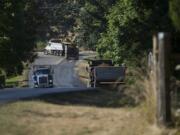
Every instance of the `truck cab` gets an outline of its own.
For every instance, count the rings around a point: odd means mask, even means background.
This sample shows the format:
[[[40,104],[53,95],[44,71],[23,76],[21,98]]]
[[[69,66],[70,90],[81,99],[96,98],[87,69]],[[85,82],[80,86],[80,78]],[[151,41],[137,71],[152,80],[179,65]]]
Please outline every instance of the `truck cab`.
[[[37,67],[35,68],[34,68],[33,72],[33,76],[32,76],[35,89],[36,88],[43,88],[41,87],[45,88],[49,87],[53,87],[53,77],[51,68],[47,67]]]

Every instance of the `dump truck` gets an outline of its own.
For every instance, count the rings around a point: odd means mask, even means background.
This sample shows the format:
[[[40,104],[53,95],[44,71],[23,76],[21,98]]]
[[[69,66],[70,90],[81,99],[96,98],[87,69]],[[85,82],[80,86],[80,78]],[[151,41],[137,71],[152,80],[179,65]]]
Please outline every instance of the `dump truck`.
[[[52,39],[47,43],[49,44],[45,47],[44,52],[45,55],[50,55],[48,54],[52,55],[61,56],[59,55],[64,56],[64,53],[65,47],[61,42],[61,40],[56,39]]]
[[[75,44],[68,42],[63,42],[63,43],[65,47],[64,51],[66,59],[69,60],[78,60],[79,58],[79,49]]]
[[[33,73],[32,77],[34,86],[34,88],[42,88],[42,87],[44,88],[53,87],[53,71],[51,66],[47,65],[34,65],[33,68]]]
[[[87,67],[87,72],[88,70],[89,76],[88,87],[94,87],[94,88],[102,85],[111,84],[120,84],[124,83],[125,76],[125,72],[126,68],[125,66],[114,66],[112,60],[88,60],[89,67]]]
[[[67,46],[66,55],[66,59],[68,60],[72,59],[77,60],[79,59],[79,49],[75,46]]]

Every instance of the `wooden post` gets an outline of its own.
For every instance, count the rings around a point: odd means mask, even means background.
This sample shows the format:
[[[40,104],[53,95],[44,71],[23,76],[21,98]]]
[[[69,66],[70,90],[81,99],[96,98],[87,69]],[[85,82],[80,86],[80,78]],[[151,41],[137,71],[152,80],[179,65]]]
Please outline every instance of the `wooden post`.
[[[159,112],[158,99],[159,99],[158,94],[158,88],[159,90],[158,85],[158,69],[157,71],[158,67],[157,65],[158,61],[158,38],[157,34],[154,34],[153,37],[153,59],[154,57],[153,64],[153,72],[152,76],[153,74],[153,78],[154,84],[153,82],[154,89],[152,90],[156,90],[154,92],[156,95],[156,119],[157,117],[156,122],[157,123],[158,123],[157,121],[159,116]]]
[[[157,119],[158,125],[164,126],[168,126],[171,122],[171,111],[170,94],[170,90],[169,86],[170,82],[170,54],[171,50],[170,41],[170,35],[171,34],[167,33],[160,32],[154,36],[154,44],[158,44],[156,45],[154,45],[154,50],[152,51],[156,51],[153,53],[158,55],[155,56],[156,66],[154,67],[158,68],[156,70],[156,80],[155,80],[157,92]],[[158,53],[156,52],[157,50],[158,47]]]

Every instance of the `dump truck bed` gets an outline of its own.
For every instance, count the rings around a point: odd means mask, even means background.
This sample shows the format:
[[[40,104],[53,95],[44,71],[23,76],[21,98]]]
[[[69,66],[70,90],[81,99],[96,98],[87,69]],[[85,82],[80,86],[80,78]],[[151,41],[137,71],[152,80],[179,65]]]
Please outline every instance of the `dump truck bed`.
[[[95,67],[94,71],[95,79],[98,82],[105,82],[103,83],[107,82],[111,83],[115,82],[113,83],[118,82],[123,82],[125,78],[125,67],[121,66],[123,67],[104,66],[106,67]]]

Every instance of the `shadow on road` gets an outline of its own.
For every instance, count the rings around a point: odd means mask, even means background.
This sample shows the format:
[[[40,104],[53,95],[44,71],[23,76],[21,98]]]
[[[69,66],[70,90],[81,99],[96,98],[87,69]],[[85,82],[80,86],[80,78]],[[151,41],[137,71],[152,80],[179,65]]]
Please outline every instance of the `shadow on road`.
[[[93,90],[77,92],[71,92],[47,95],[44,95],[36,98],[30,99],[27,100],[31,100],[36,101],[36,100],[58,105],[68,105],[87,106],[91,106],[109,108],[128,107],[133,107],[137,105],[134,98],[125,94],[125,93],[117,91],[104,90],[96,89],[98,90]]]

